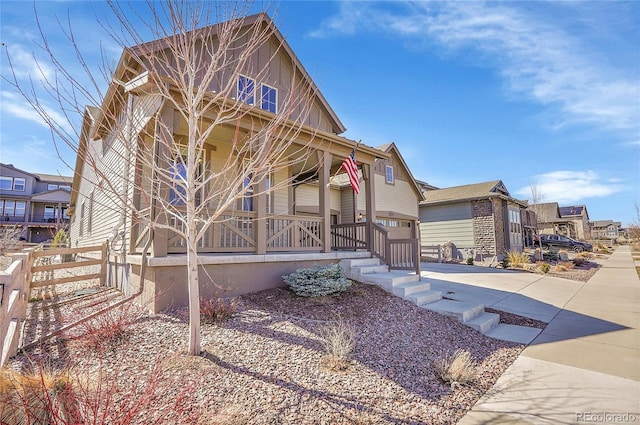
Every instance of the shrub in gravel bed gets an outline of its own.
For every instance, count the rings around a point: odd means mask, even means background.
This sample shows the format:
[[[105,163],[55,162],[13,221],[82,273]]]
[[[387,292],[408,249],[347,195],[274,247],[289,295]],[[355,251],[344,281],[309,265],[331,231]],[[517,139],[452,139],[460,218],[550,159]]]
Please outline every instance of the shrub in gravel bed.
[[[455,390],[455,386],[465,385],[475,380],[477,373],[477,364],[472,358],[469,351],[461,349],[457,349],[452,355],[434,360],[434,367],[438,376],[443,382],[451,384],[452,391]]]
[[[338,319],[320,328],[321,342],[326,354],[322,364],[329,369],[335,371],[342,371],[347,369],[349,365],[351,356],[355,347],[355,328],[350,324],[342,320],[339,316]]]
[[[283,276],[285,282],[296,295],[304,297],[319,297],[345,291],[352,283],[346,278],[342,269],[338,264],[326,266],[318,266],[311,268],[296,269],[296,272]]]
[[[201,297],[200,300],[200,310],[201,316],[205,322],[216,323],[224,322],[233,317],[237,310],[237,303],[235,299],[227,299],[217,298],[209,299]]]

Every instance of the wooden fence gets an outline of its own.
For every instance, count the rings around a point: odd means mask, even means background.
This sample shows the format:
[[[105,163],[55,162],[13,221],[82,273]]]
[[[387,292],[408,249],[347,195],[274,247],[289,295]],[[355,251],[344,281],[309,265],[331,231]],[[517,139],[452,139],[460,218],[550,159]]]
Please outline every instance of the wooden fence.
[[[27,304],[31,296],[31,289],[50,288],[57,285],[98,278],[100,286],[105,286],[108,255],[107,254],[107,243],[102,245],[78,248],[67,248],[43,250],[41,246],[25,250],[21,253],[13,255],[14,260],[7,270],[0,272],[0,368],[5,363],[7,359],[14,355],[19,347],[20,328],[26,317]],[[99,272],[80,269],[61,277],[55,277],[55,272],[60,270],[65,271],[99,265]]]

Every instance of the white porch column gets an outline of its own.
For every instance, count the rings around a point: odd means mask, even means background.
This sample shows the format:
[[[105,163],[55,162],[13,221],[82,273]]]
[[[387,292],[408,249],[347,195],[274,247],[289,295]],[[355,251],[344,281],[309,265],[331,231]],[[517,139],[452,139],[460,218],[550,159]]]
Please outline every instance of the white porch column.
[[[267,202],[266,204],[267,193],[266,174],[261,174],[257,180],[255,194],[253,200],[253,204],[256,215],[256,219],[254,223],[256,250],[256,254],[260,255],[266,253],[267,235]]]
[[[155,136],[156,138],[153,155],[154,155],[153,164],[160,169],[168,169],[170,165],[167,160],[169,156],[168,146],[171,146],[169,142],[173,137],[174,110],[170,107],[166,107],[160,116],[155,128]],[[169,189],[166,185],[159,183],[152,176],[152,180],[154,186],[151,192],[151,203],[150,220],[155,223],[160,224],[167,224],[167,217],[158,204],[158,199],[169,199]],[[154,228],[153,237],[151,248],[151,256],[156,257],[163,257],[167,256],[168,250],[168,233],[167,229]],[[152,169],[152,173],[156,172]]]

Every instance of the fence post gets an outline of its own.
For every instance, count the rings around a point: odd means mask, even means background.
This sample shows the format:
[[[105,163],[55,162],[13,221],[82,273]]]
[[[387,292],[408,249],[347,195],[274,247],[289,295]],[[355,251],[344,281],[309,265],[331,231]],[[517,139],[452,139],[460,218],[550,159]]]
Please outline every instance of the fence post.
[[[102,288],[106,286],[106,273],[108,265],[108,245],[109,241],[107,239],[102,246],[101,251],[101,256],[102,260],[101,267],[101,274],[99,282],[99,284]]]
[[[436,244],[438,256],[438,263],[442,263],[442,253],[441,246],[439,243],[437,246]]]

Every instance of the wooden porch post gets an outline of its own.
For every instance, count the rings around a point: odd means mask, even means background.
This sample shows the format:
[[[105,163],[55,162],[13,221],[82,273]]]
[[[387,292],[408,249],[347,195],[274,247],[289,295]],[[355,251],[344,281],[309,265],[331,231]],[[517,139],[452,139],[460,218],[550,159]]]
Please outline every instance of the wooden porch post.
[[[267,220],[266,199],[267,195],[266,175],[262,174],[257,180],[255,193],[253,201],[254,210],[256,214],[256,219],[254,223],[256,247],[256,254],[266,254],[267,232]]]
[[[367,246],[370,250],[372,245],[374,236],[373,229],[373,224],[376,220],[375,199],[375,180],[371,165],[363,163],[362,168],[363,177],[365,182],[365,189],[366,199],[365,203],[366,207],[366,216],[368,224],[367,227]]]
[[[330,189],[329,185],[330,171],[332,156],[328,151],[317,151],[319,163],[320,163],[319,172],[319,215],[323,218],[321,238],[322,242],[322,252],[326,253],[331,252],[331,228]]]
[[[174,112],[173,108],[166,107],[160,116],[155,128],[155,136],[158,141],[156,141],[153,153],[154,157],[153,163],[160,169],[168,169],[170,165],[167,160],[169,157],[168,147],[171,143],[163,143],[173,138],[173,130]],[[155,187],[152,191],[150,220],[158,224],[167,224],[167,216],[158,206],[158,199],[168,199],[169,195],[169,188],[165,185],[158,183],[154,183]],[[168,248],[168,231],[165,229],[156,228],[153,233],[153,240],[151,246],[151,256],[156,257],[163,257],[167,256]],[[152,177],[152,181],[156,180]]]

